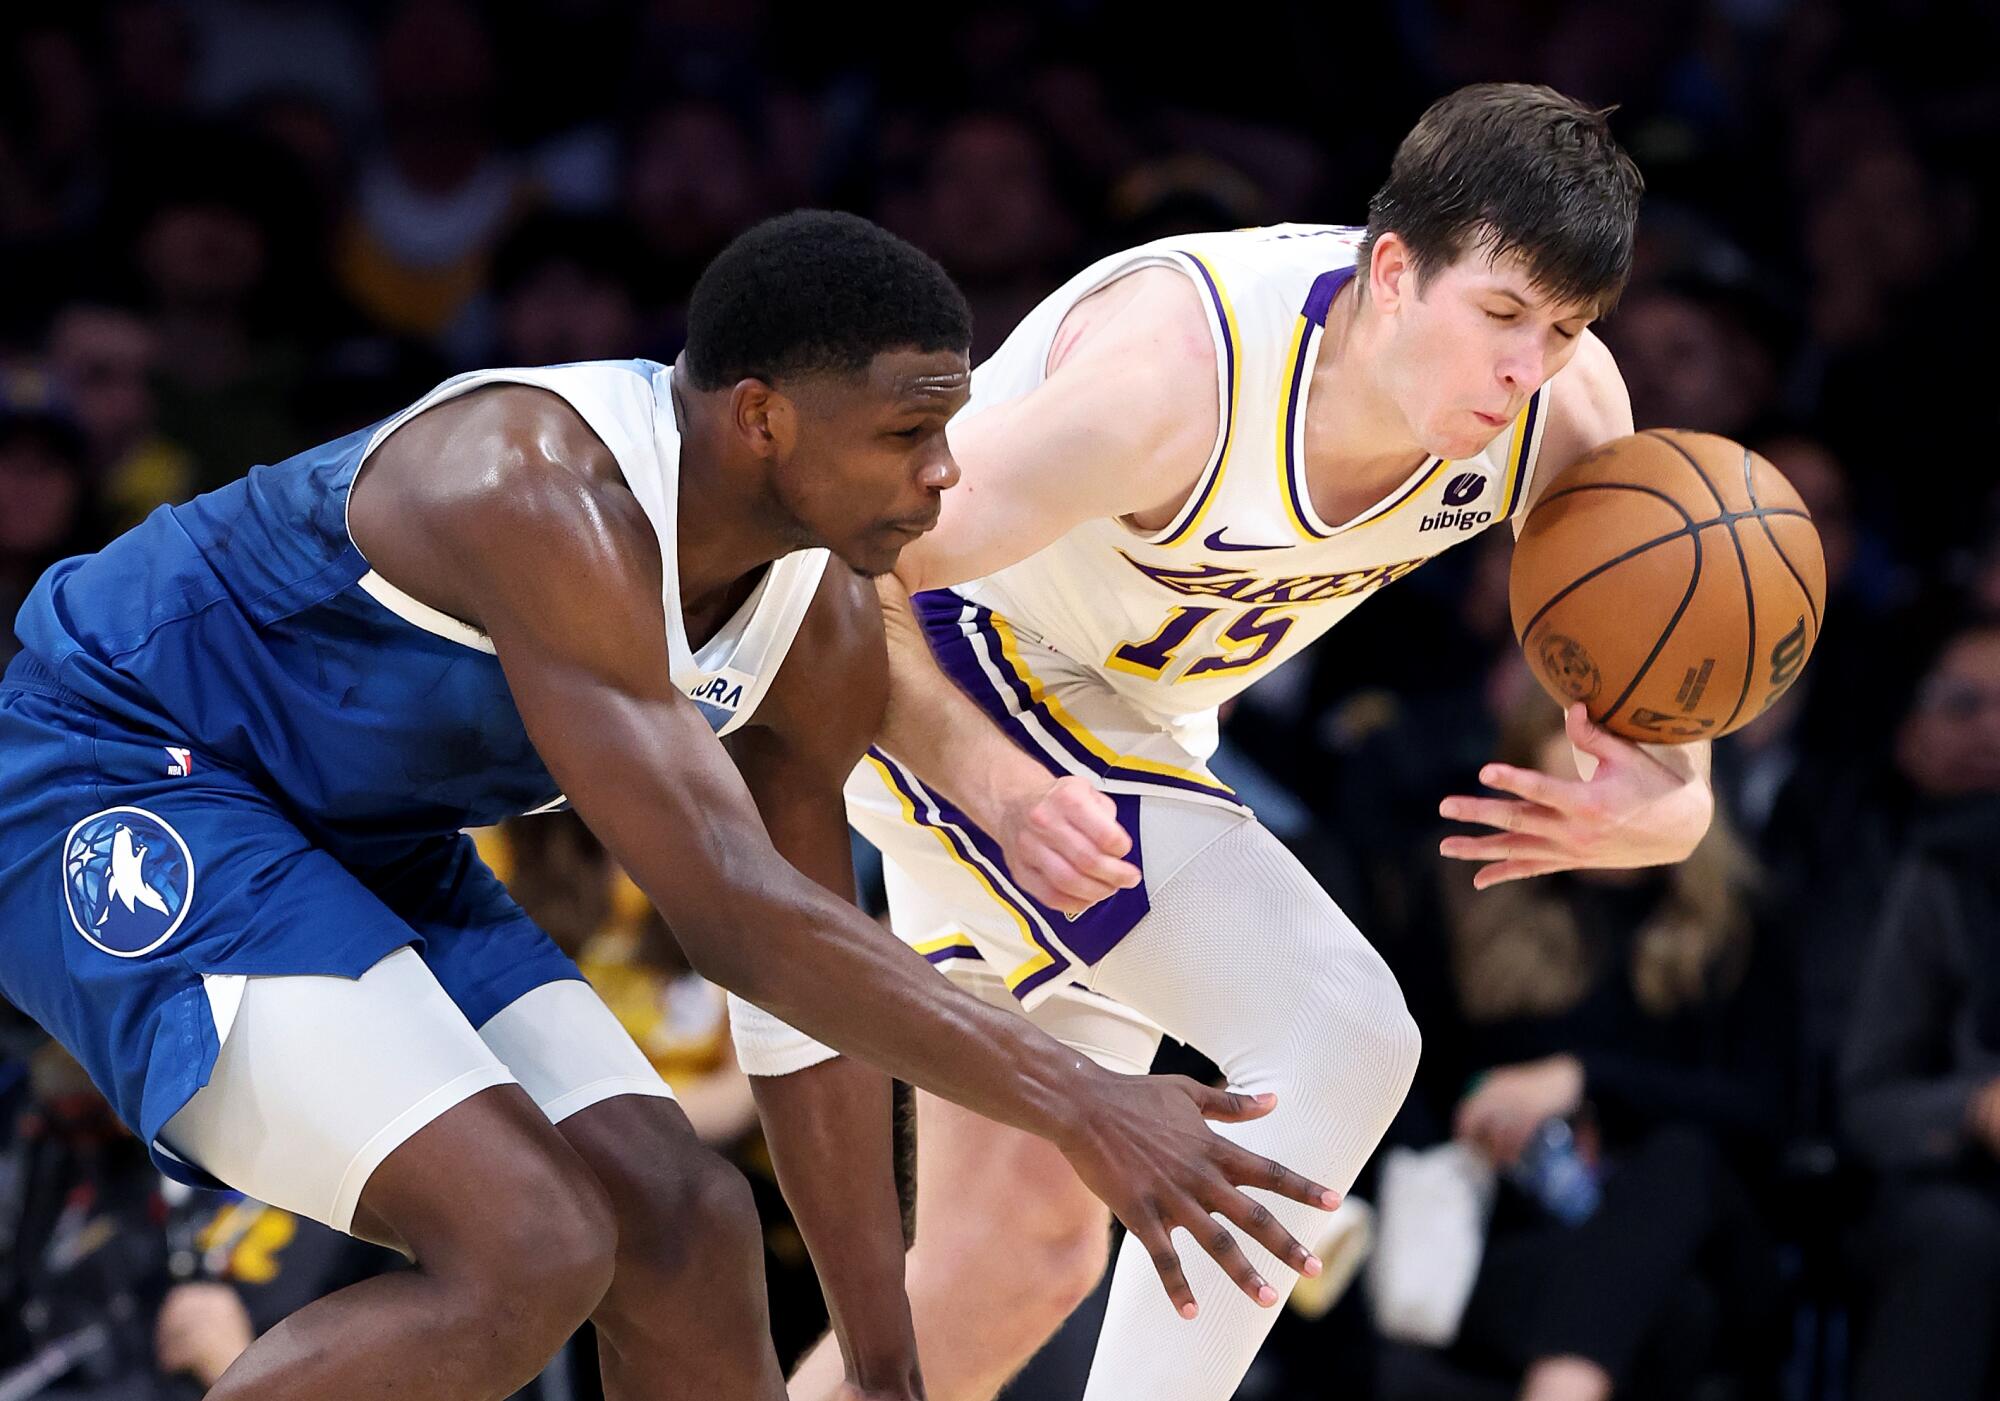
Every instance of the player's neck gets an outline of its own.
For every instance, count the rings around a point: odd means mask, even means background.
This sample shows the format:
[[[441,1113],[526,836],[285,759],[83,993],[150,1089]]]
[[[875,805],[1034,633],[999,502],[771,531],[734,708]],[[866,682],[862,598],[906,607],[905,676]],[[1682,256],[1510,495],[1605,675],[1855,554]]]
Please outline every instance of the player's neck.
[[[680,449],[677,525],[677,567],[684,606],[694,610],[700,601],[729,595],[753,572],[800,547],[794,522],[772,498],[763,465],[735,446],[721,417],[727,408],[726,398],[687,391],[676,370],[672,383]]]
[[[1307,472],[1314,484],[1326,483],[1330,492],[1341,492],[1379,479],[1386,491],[1427,460],[1429,454],[1415,436],[1380,377],[1380,352],[1387,330],[1372,306],[1362,298],[1356,281],[1348,282],[1329,309],[1326,328],[1312,373],[1305,423]]]

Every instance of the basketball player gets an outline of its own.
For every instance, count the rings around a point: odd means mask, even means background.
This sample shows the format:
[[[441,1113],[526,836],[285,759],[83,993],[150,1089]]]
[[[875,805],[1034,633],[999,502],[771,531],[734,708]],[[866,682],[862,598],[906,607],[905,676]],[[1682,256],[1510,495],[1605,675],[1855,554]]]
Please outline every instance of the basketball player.
[[[16,623],[25,649],[0,681],[0,990],[64,1042],[174,1177],[212,1182],[407,1251],[417,1267],[318,1300],[251,1346],[209,1394],[224,1401],[496,1398],[527,1382],[587,1315],[598,1323],[611,1398],[780,1398],[784,1387],[767,1333],[757,1225],[743,1181],[699,1146],[670,1092],[569,962],[503,893],[460,829],[570,801],[663,910],[698,969],[776,1013],[996,1121],[1050,1137],[1123,1216],[1149,1226],[1151,1200],[1190,1201],[1183,1224],[1219,1208],[1282,1250],[1294,1247],[1230,1182],[1275,1181],[1307,1202],[1327,1194],[1207,1132],[1201,1115],[1247,1117],[1269,1106],[1201,1087],[1113,1077],[973,996],[939,997],[927,965],[851,908],[841,784],[877,730],[888,679],[872,575],[932,524],[955,474],[942,426],[967,395],[968,310],[937,265],[862,219],[805,214],[760,226],[719,257],[693,293],[687,355],[673,368],[638,360],[462,374],[391,418],[149,519],[96,555],[63,561],[38,584]]]
[[[885,737],[848,786],[850,818],[885,854],[895,930],[960,985],[1025,1015],[1109,1068],[1145,1070],[1164,1029],[1214,1059],[1237,1088],[1277,1094],[1277,1110],[1231,1135],[1345,1190],[1401,1104],[1418,1055],[1418,1036],[1388,970],[1346,917],[1203,762],[1215,745],[1215,708],[1422,561],[1500,521],[1517,521],[1560,468],[1633,427],[1622,380],[1588,325],[1615,301],[1628,275],[1640,178],[1597,113],[1541,88],[1486,85],[1436,104],[1403,143],[1364,230],[1300,225],[1165,240],[1101,261],[1052,294],[975,374],[971,406],[950,432],[965,477],[937,529],[898,563],[915,605],[890,632],[895,683]],[[1103,1269],[1108,1221],[1066,1163],[1018,1130],[920,1095],[916,1233],[907,1273],[918,1348],[932,1401],[990,1398],[1092,1286]],[[1087,1401],[1222,1401],[1233,1393],[1307,1256],[1276,1257],[1212,1221],[1193,1237],[1215,1260],[1132,1234],[1120,1254]],[[1510,797],[1451,797],[1442,811],[1498,830],[1446,840],[1446,854],[1483,861],[1479,885],[1577,866],[1638,866],[1681,859],[1704,832],[1711,809],[1703,752],[1645,751],[1599,730],[1576,708],[1568,732],[1596,774],[1569,785],[1495,764],[1481,778]],[[835,1079],[861,1074],[740,1007],[737,1043],[753,1075]],[[835,1298],[851,1366],[892,1367],[865,1352],[868,1315],[900,1317],[900,1299]],[[824,1347],[795,1378],[793,1396],[819,1399],[840,1387],[840,1360]],[[1310,1209],[1270,1199],[1271,1212],[1302,1238],[1320,1229]],[[887,1235],[894,1223],[852,1215],[847,1229]],[[873,1132],[858,1119],[829,1142],[861,1143]],[[959,688],[925,684],[931,655]]]

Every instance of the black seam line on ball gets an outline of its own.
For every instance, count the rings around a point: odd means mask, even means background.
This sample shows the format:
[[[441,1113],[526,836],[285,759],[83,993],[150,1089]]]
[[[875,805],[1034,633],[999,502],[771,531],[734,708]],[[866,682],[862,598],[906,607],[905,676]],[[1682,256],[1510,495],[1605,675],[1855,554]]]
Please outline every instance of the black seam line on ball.
[[[1657,429],[1644,430],[1641,435],[1664,444],[1686,462],[1689,468],[1714,499],[1719,512],[1725,508],[1725,504],[1717,488],[1691,454],[1664,431]],[[1757,504],[1752,497],[1751,503],[1753,510]]]
[[[1725,514],[1696,523],[1681,512],[1689,524],[1636,545],[1587,571],[1546,600],[1520,631],[1516,641],[1524,641],[1549,610],[1584,584],[1610,569],[1655,547],[1686,536],[1696,537],[1697,578],[1700,559],[1699,532],[1713,526],[1730,524],[1739,519],[1772,516],[1788,516],[1809,518],[1805,512],[1789,508],[1760,508],[1752,511]],[[1658,495],[1678,507],[1671,499],[1648,488],[1617,484],[1590,484],[1562,490],[1542,500],[1589,490],[1615,489],[1632,490]]]
[[[1766,520],[1760,517],[1758,522],[1773,550],[1794,579],[1812,617],[1814,639],[1821,628],[1821,617],[1819,605],[1813,598],[1812,592],[1780,543]],[[1744,450],[1743,465],[1746,493],[1753,506],[1759,505],[1752,483],[1752,452],[1747,446]]]
[[[1755,593],[1747,563],[1747,557],[1732,519],[1728,526],[1730,539],[1734,547],[1742,577],[1747,620],[1746,650],[1743,679],[1737,702],[1721,729],[1725,732],[1733,726],[1747,701],[1748,692],[1755,674],[1759,650],[1756,623],[1756,606]]]
[[[1688,584],[1682,599],[1656,640],[1643,663],[1636,670],[1624,690],[1604,712],[1600,723],[1606,723],[1622,709],[1647,674],[1677,627],[1698,588],[1702,576],[1703,554],[1700,530],[1695,530],[1691,537],[1696,550]]]

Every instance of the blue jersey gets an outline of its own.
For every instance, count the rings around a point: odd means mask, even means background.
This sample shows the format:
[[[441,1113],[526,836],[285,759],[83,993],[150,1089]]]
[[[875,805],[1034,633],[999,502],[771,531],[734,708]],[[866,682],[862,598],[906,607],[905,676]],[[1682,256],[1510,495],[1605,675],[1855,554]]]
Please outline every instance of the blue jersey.
[[[475,1026],[529,988],[576,970],[524,919],[472,854],[462,829],[562,804],[558,786],[532,745],[491,645],[475,628],[422,604],[373,571],[346,528],[347,496],[370,451],[417,412],[486,384],[524,383],[561,395],[605,444],[653,527],[661,550],[666,653],[673,678],[720,733],[746,722],[775,675],[818,588],[827,554],[808,550],[771,563],[748,601],[698,648],[682,627],[676,554],[679,452],[667,366],[626,361],[471,373],[447,382],[397,416],[269,467],[182,506],[162,508],[96,554],[62,561],[37,584],[15,622],[23,647],[0,684],[0,991],[58,1036],[148,1140],[203,1082],[228,1026],[213,992],[215,978],[313,973],[356,976],[398,946],[416,945]]]

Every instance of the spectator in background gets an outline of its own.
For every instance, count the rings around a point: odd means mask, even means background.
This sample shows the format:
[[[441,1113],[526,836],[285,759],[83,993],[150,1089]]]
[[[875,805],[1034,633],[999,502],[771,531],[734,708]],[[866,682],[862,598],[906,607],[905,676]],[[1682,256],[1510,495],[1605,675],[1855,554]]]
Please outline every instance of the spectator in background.
[[[1840,1080],[1843,1128],[1855,1153],[1883,1176],[1880,1198],[1864,1250],[1875,1307],[1858,1352],[1854,1401],[1979,1401],[1996,1395],[1993,1340],[2000,1332],[2000,625],[1988,622],[1958,633],[1927,680],[1902,740],[1908,765],[1945,798],[1916,829],[1893,882],[1844,1046]]]
[[[438,342],[456,361],[476,358],[479,329],[460,321],[485,284],[491,251],[528,202],[530,193],[514,159],[498,146],[496,108],[501,96],[492,40],[480,12],[460,0],[415,0],[394,12],[377,50],[384,144],[361,168],[354,207],[336,242],[336,268],[348,295],[370,319],[382,328]]]
[[[1523,1401],[1604,1401],[1611,1396],[1682,1398],[1714,1370],[1758,1388],[1774,1375],[1770,1340],[1779,1297],[1774,1260],[1758,1226],[1748,1184],[1762,1173],[1782,1111],[1786,1008],[1773,951],[1753,930],[1749,861],[1721,817],[1691,858],[1672,869],[1577,872],[1475,892],[1464,870],[1445,871],[1436,926],[1442,947],[1412,950],[1415,966],[1397,969],[1427,1038],[1418,1094],[1506,1179],[1548,1121],[1566,1121],[1601,1183],[1601,1201],[1581,1224],[1562,1224],[1523,1187],[1503,1186],[1477,1282],[1461,1323],[1455,1357],[1480,1369],[1519,1378]],[[1576,772],[1558,708],[1537,694],[1516,704],[1502,728],[1501,758],[1571,779]]]
[[[182,503],[195,493],[194,462],[189,453],[160,433],[154,381],[158,368],[158,339],[151,321],[134,305],[116,297],[87,296],[70,301],[58,311],[50,327],[45,348],[47,365],[78,420],[87,449],[89,467],[104,506],[106,528],[122,532],[162,502]]]
[[[1073,272],[1078,240],[1074,218],[1059,194],[1050,146],[1028,122],[1004,112],[981,112],[959,116],[944,127],[930,147],[926,172],[906,210],[911,236],[949,270],[966,295],[974,314],[974,363],[991,353],[1014,327],[1058,283]]]
[[[680,344],[685,300],[702,268],[735,234],[778,208],[765,173],[763,145],[738,113],[718,102],[690,97],[654,108],[638,122],[625,176],[625,209],[647,259],[647,276],[641,289],[654,319],[653,336],[664,344]]]
[[[149,191],[142,195],[133,254],[147,294],[157,347],[159,427],[193,456],[193,490],[203,492],[231,481],[259,462],[276,462],[299,448],[299,436],[291,415],[292,399],[303,371],[306,340],[314,329],[284,276],[286,239],[279,206],[287,198],[289,170],[265,144],[223,128],[163,137]]]
[[[41,573],[58,559],[96,547],[101,535],[85,460],[85,439],[45,375],[31,372],[0,373],[0,664],[11,658],[18,647],[12,628],[14,614]]]
[[[531,216],[499,246],[493,276],[498,340],[492,358],[496,363],[519,366],[556,364],[582,360],[627,358],[644,352],[633,289],[640,275],[640,254],[628,227],[620,222],[587,216],[546,213]]]
[[[1777,372],[1771,348],[1764,343],[1746,299],[1721,287],[1689,279],[1631,289],[1604,328],[1604,338],[1614,351],[1631,395],[1634,421],[1639,428],[1677,427],[1743,439],[1761,426],[1773,407]]]
[[[1866,751],[1801,765],[1779,796],[1763,845],[1771,876],[1771,904],[1807,955],[1798,961],[1803,1112],[1807,1129],[1830,1132],[1835,1116],[1834,1066],[1852,1021],[1854,1003],[1894,877],[1912,835],[1992,784],[1991,716],[1981,711],[1977,698],[2000,683],[2000,635],[1988,627],[1958,628],[1917,665],[1905,660],[1908,644],[1880,662],[1888,673],[1909,676],[1901,717],[1880,753]]]

